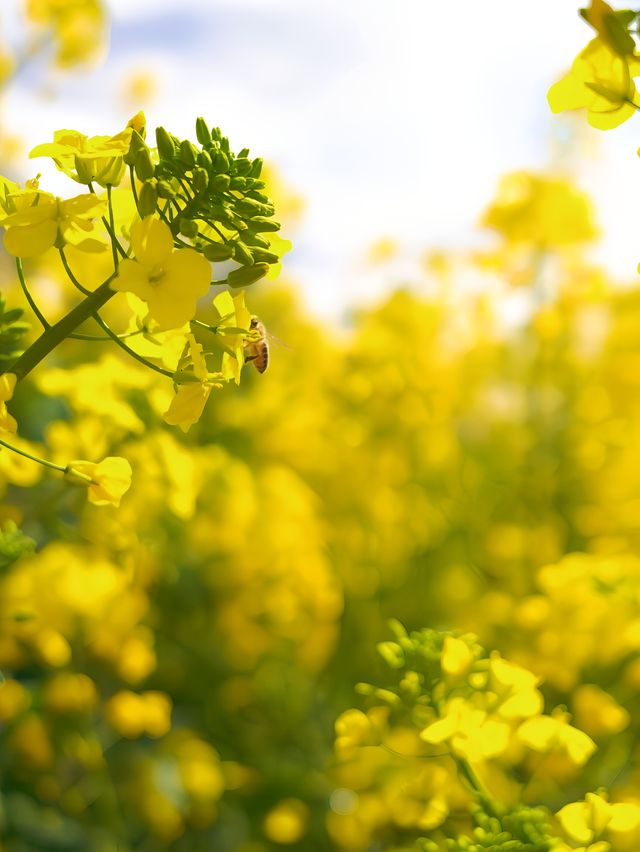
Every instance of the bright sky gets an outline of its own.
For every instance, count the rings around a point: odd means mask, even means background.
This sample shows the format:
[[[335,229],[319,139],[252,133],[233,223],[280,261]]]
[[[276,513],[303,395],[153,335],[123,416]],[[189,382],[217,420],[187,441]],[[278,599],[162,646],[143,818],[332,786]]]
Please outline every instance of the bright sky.
[[[481,238],[475,224],[504,172],[520,168],[541,169],[550,163],[553,139],[567,130],[547,109],[546,91],[590,37],[590,29],[577,17],[578,0],[455,0],[106,0],[112,15],[111,47],[106,62],[87,73],[47,80],[55,100],[43,93],[42,68],[24,72],[5,101],[4,116],[18,122],[29,147],[48,139],[61,124],[91,133],[115,133],[136,108],[122,103],[123,84],[130,73],[146,69],[156,76],[160,95],[146,107],[149,126],[164,124],[177,134],[194,137],[194,118],[199,115],[222,127],[236,149],[246,146],[277,165],[286,181],[306,199],[306,210],[286,265],[313,311],[335,318],[350,305],[375,298],[396,283],[416,279],[420,255],[428,248],[475,245]],[[596,254],[618,277],[634,278],[640,254],[635,213],[640,186],[637,119],[609,133],[581,129],[582,145],[590,154],[573,164],[581,185],[594,195],[604,239]],[[363,260],[372,242],[381,236],[395,238],[402,248],[398,261],[373,270]]]

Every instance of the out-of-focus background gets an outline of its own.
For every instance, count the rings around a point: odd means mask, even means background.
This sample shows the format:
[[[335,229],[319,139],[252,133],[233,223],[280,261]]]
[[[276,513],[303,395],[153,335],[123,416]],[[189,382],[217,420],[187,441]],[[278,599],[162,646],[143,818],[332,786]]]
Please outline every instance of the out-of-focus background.
[[[234,146],[265,157],[284,235],[295,242],[281,278],[247,290],[248,304],[289,348],[274,345],[268,373],[246,372],[241,386],[213,394],[202,420],[185,436],[162,423],[163,381],[102,345],[70,341],[19,387],[12,405],[23,446],[59,462],[121,454],[132,461],[135,482],[119,509],[87,507],[82,494],[20,457],[1,452],[2,523],[15,522],[37,543],[37,552],[3,567],[0,580],[1,849],[109,852],[413,849],[414,838],[444,826],[456,808],[417,758],[366,741],[346,756],[334,750],[334,722],[360,700],[354,684],[387,678],[375,650],[393,617],[409,626],[465,630],[541,677],[548,707],[565,706],[600,749],[581,774],[561,762],[545,761],[521,796],[556,809],[605,784],[623,801],[640,797],[637,765],[640,677],[640,333],[635,211],[638,175],[634,120],[607,135],[588,128],[583,117],[551,117],[545,94],[590,36],[571,0],[537,2],[294,2],[290,0],[106,2],[103,17],[95,0],[5,0],[0,9],[4,83],[0,130],[1,173],[18,180],[42,172],[41,187],[74,195],[77,188],[28,151],[61,127],[111,135],[142,107],[149,121],[188,136],[198,115],[222,127]],[[70,298],[48,258],[27,266],[36,296],[53,316]],[[11,307],[23,305],[9,258],[2,256],[2,291]]]
[[[61,122],[90,134],[113,133],[139,108],[145,108],[151,128],[170,120],[174,133],[192,137],[195,114],[221,126],[239,149],[246,138],[305,200],[287,267],[310,309],[335,323],[353,304],[371,303],[398,283],[418,278],[424,248],[476,246],[486,240],[476,225],[502,174],[517,169],[561,169],[572,174],[596,202],[602,237],[592,254],[620,278],[634,275],[637,262],[632,211],[639,184],[632,177],[637,145],[632,122],[612,134],[598,134],[579,121],[554,118],[546,105],[546,91],[587,39],[573,0],[542,0],[529,9],[511,1],[445,3],[405,0],[393,4],[363,0],[297,3],[293,0],[187,0],[179,5],[171,0],[106,0],[110,34],[101,51],[104,59],[76,74],[51,74],[47,49],[18,73],[5,97],[5,119],[24,141],[24,152],[52,135]],[[4,0],[1,25],[6,44],[22,44],[22,2]],[[373,242],[385,237],[399,249],[385,266],[373,269],[365,263]],[[21,155],[10,171],[27,176],[46,167],[40,159],[28,169]]]

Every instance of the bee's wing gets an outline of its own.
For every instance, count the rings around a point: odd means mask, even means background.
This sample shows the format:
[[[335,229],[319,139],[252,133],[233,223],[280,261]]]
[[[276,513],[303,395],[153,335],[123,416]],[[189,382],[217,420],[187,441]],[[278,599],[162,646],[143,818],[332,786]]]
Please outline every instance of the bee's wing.
[[[269,332],[267,334],[268,339],[276,343],[282,347],[292,352],[294,348],[287,344],[277,337]]]

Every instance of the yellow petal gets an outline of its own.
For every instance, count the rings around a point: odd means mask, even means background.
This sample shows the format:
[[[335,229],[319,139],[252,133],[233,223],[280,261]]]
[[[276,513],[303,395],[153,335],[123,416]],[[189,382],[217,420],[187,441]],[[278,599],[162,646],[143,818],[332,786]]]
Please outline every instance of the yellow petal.
[[[17,257],[32,257],[43,253],[54,245],[58,231],[57,222],[50,218],[38,224],[20,227],[16,226],[8,229],[4,236],[4,245],[9,253]]]
[[[149,267],[160,267],[170,258],[173,246],[173,238],[169,227],[163,222],[151,216],[147,216],[144,220],[138,222],[132,227],[131,240],[134,251],[135,257]]]

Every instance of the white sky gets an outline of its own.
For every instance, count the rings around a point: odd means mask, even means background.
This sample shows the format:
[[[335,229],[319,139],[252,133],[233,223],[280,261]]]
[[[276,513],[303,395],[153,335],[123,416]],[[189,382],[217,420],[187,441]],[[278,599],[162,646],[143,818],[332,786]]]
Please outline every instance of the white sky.
[[[235,149],[250,145],[252,153],[275,162],[286,181],[306,199],[306,213],[293,236],[295,247],[286,265],[313,311],[334,318],[352,304],[374,298],[395,284],[417,278],[418,259],[427,248],[478,244],[477,221],[504,171],[523,168],[542,169],[550,162],[551,139],[567,129],[547,108],[546,91],[590,37],[590,30],[577,16],[578,0],[454,0],[106,0],[112,15],[111,49],[104,64],[83,74],[50,77],[43,86],[43,68],[31,68],[16,81],[4,104],[3,117],[26,139],[27,147],[46,140],[62,125],[91,133],[115,133],[134,110],[121,102],[123,80],[133,71],[147,69],[157,76],[160,96],[146,108],[149,126],[164,124],[174,132],[194,138],[194,118],[201,114],[228,134]],[[594,195],[604,238],[596,254],[616,276],[634,278],[640,254],[635,212],[640,186],[640,163],[636,155],[640,126],[638,119],[605,134],[586,128],[580,135],[590,154],[572,164],[581,185]],[[403,249],[399,260],[373,271],[363,261],[370,244],[381,235],[395,238]],[[7,28],[6,16],[19,0],[1,0],[0,21]]]

